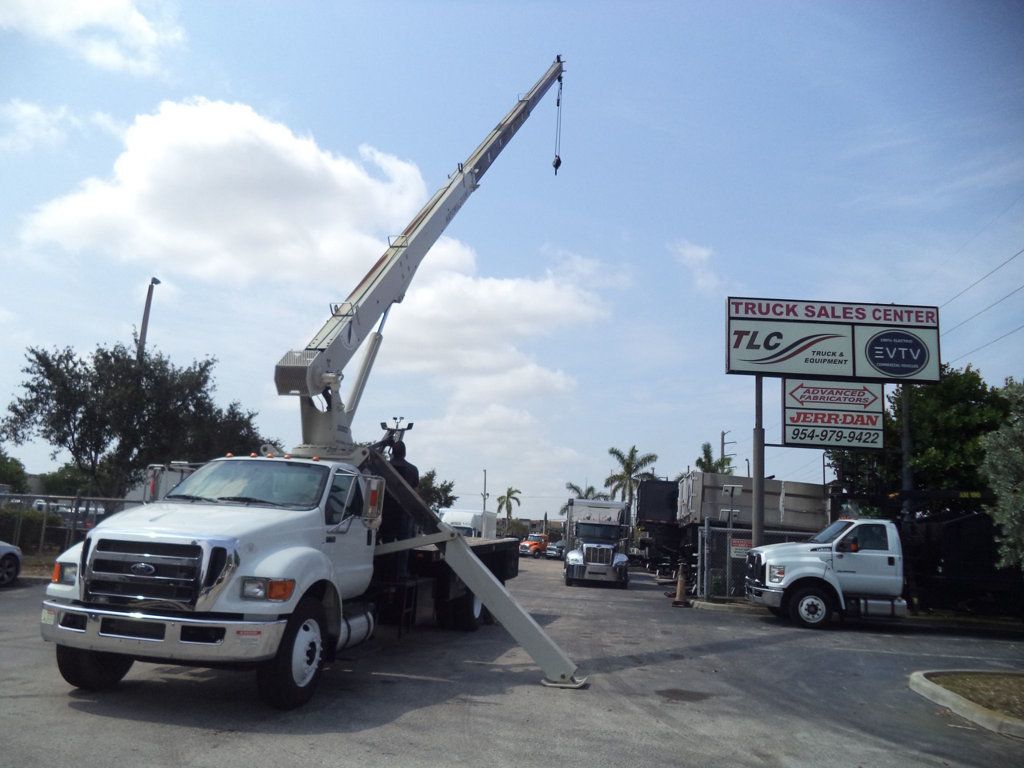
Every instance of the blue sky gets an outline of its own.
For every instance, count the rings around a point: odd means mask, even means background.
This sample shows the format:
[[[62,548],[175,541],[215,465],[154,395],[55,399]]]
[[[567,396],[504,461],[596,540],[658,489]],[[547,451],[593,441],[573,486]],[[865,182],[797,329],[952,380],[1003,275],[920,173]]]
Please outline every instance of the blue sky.
[[[409,459],[454,481],[460,508],[478,505],[486,468],[491,507],[508,485],[522,489],[521,515],[539,517],[562,506],[566,481],[601,486],[612,465],[609,446],[658,453],[657,474],[675,477],[725,430],[741,474],[751,454],[754,382],[725,374],[725,296],[941,305],[943,361],[975,366],[993,386],[1022,375],[1024,256],[1024,179],[1024,4],[988,2],[729,3],[595,2],[175,2],[0,0],[0,401],[9,402],[19,389],[26,346],[91,348],[131,340],[151,276],[159,276],[147,341],[178,364],[216,356],[217,397],[259,411],[259,428],[290,446],[299,440],[297,403],[275,395],[272,368],[283,353],[304,344],[433,191],[560,53],[566,61],[560,174],[552,174],[556,118],[553,93],[540,105],[424,262],[405,301],[391,312],[382,352],[353,430],[358,440],[376,439],[378,421],[400,415],[413,422]],[[821,451],[768,447],[765,472],[786,480],[821,481]],[[3,446],[33,473],[54,469],[47,445]],[[780,442],[779,387],[769,380],[765,392],[767,440]],[[952,297],[1007,261],[961,297]]]

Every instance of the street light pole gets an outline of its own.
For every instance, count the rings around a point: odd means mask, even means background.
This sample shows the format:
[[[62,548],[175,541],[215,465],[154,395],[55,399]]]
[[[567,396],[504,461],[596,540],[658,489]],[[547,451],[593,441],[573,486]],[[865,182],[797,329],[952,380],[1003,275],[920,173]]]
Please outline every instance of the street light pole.
[[[149,319],[154,287],[155,285],[159,285],[161,281],[157,277],[152,277],[148,287],[143,316],[138,342],[137,359],[137,363],[141,365],[143,358]]]

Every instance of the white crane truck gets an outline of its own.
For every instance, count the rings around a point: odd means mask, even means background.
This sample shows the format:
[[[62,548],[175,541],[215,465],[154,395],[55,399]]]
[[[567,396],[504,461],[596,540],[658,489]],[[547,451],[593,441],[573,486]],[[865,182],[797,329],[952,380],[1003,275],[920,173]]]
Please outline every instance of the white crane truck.
[[[299,397],[303,443],[285,456],[266,449],[259,455],[216,459],[192,473],[161,501],[120,513],[91,530],[84,541],[58,556],[42,608],[41,634],[55,645],[59,672],[73,686],[94,690],[116,686],[136,660],[197,666],[255,668],[261,697],[285,710],[303,704],[312,696],[324,665],[340,649],[370,638],[381,612],[390,608],[406,621],[411,606],[432,602],[440,621],[474,629],[487,609],[536,660],[548,685],[580,687],[575,665],[509,595],[502,583],[519,572],[515,540],[468,540],[437,518],[383,455],[383,445],[356,445],[350,427],[380,343],[388,309],[402,299],[418,265],[541,98],[563,76],[560,56],[419,212],[305,348],[287,353],[274,370],[278,394]],[[339,395],[343,368],[367,338],[367,351],[345,404]],[[413,552],[396,563],[395,553]]]

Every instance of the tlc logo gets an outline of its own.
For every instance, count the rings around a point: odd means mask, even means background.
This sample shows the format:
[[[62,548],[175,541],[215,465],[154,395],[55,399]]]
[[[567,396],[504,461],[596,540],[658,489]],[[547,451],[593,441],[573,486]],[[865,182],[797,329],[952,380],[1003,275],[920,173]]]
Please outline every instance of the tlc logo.
[[[780,332],[771,332],[765,335],[763,341],[758,343],[760,331],[742,330],[734,330],[732,348],[737,349],[744,348],[748,350],[759,350],[764,349],[769,351],[778,349],[782,342],[784,335]],[[746,343],[744,347],[744,339]]]

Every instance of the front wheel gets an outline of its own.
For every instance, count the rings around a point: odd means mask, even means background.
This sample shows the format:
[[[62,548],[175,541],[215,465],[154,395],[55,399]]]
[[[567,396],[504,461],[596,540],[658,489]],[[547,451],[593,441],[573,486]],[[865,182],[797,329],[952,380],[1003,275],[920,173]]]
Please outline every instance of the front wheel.
[[[532,555],[534,559],[538,559],[541,557],[541,553],[539,549],[535,549],[533,552],[533,555]]]
[[[816,587],[807,587],[796,593],[790,603],[790,618],[800,626],[807,628],[821,628],[827,624],[832,614],[831,601],[825,591]]]
[[[85,650],[61,645],[56,645],[56,658],[59,671],[66,682],[77,688],[93,691],[108,689],[117,685],[127,673],[133,664],[132,658],[118,654]]]
[[[315,598],[307,597],[301,600],[287,623],[277,655],[257,670],[257,683],[259,692],[264,701],[279,709],[293,709],[306,703],[311,698],[320,679],[324,657],[324,643],[326,638],[325,617],[322,605]]]

